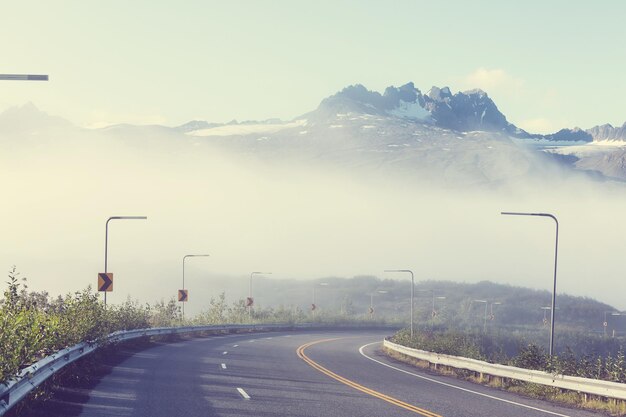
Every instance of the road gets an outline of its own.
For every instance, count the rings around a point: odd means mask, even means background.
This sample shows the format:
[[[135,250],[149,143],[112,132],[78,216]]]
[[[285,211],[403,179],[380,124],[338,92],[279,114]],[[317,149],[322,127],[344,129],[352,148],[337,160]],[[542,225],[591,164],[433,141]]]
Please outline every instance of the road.
[[[485,416],[540,417],[558,416],[589,417],[597,414],[555,405],[444,376],[434,375],[387,358],[379,352],[381,339],[389,332],[373,331],[330,332],[308,331],[304,332],[231,335],[155,344],[142,350],[122,348],[101,366],[104,371],[96,381],[84,386],[58,387],[51,399],[32,412],[31,416],[116,416],[172,417],[177,416],[311,416],[376,416],[481,417]]]

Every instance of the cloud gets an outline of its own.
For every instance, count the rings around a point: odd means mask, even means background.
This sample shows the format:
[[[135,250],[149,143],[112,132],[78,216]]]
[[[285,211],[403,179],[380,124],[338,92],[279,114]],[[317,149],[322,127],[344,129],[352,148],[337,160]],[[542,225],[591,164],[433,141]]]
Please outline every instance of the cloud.
[[[511,122],[517,126],[531,133],[553,133],[565,127],[571,126],[571,122],[562,118],[563,100],[558,90],[551,88],[541,88],[500,68],[488,68],[480,67],[472,72],[457,79],[459,87],[466,89],[480,88],[487,92]]]

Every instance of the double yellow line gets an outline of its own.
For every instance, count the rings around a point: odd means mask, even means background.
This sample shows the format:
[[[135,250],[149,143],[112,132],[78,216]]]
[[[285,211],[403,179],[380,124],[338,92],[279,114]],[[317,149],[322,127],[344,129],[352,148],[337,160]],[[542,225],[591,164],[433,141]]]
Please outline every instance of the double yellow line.
[[[439,415],[434,413],[407,403],[361,385],[355,382],[336,374],[309,358],[304,352],[309,347],[321,343],[337,340],[341,338],[335,338],[331,339],[325,339],[311,342],[300,346],[297,350],[297,355],[308,364],[315,369],[328,376],[340,382],[357,390],[402,408],[426,417],[442,417]]]

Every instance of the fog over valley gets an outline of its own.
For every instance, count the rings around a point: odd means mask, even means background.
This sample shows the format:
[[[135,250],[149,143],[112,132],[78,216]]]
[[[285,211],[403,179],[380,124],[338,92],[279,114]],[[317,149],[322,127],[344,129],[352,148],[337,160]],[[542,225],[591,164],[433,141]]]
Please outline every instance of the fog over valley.
[[[183,255],[208,252],[211,256],[186,261],[186,286],[190,291],[189,313],[198,312],[203,306],[194,301],[225,292],[230,300],[247,295],[250,271],[271,271],[274,279],[306,279],[368,275],[404,279],[383,274],[385,268],[411,268],[419,280],[448,280],[471,283],[485,280],[540,289],[551,289],[554,258],[554,224],[550,219],[501,216],[500,211],[545,212],[557,215],[560,225],[558,292],[591,297],[625,310],[623,232],[626,228],[626,195],[620,172],[594,164],[592,172],[584,167],[585,150],[595,146],[611,164],[622,149],[618,142],[606,147],[570,138],[561,141],[525,132],[496,115],[481,93],[466,94],[474,105],[484,105],[475,122],[455,106],[445,126],[436,100],[445,100],[445,92],[418,95],[403,86],[396,97],[386,92],[380,102],[372,101],[367,89],[328,97],[316,110],[295,119],[223,124],[198,121],[181,127],[120,125],[87,130],[29,105],[9,109],[0,115],[0,191],[2,195],[0,262],[6,269],[15,264],[32,289],[62,294],[95,285],[97,272],[103,272],[105,220],[114,215],[147,215],[147,221],[111,221],[109,233],[109,271],[115,273],[114,290],[107,298],[115,304],[129,297],[147,302],[174,297],[181,286]],[[576,160],[568,159],[570,146],[577,146]]]

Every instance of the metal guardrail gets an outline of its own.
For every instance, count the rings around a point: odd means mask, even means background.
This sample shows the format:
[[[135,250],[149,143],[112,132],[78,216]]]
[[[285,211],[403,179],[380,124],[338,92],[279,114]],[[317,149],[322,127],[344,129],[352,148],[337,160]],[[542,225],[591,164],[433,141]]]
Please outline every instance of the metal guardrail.
[[[204,326],[170,327],[141,329],[121,331],[110,334],[102,344],[91,342],[83,342],[60,351],[44,358],[30,366],[22,370],[17,378],[5,384],[0,384],[0,417],[4,414],[54,374],[67,365],[91,353],[100,347],[109,343],[115,343],[145,337],[191,333],[245,330],[250,331],[274,331],[312,328],[312,324],[287,325],[281,324],[266,324],[262,325],[226,325]]]
[[[472,359],[436,353],[410,348],[384,340],[383,346],[391,350],[408,356],[417,359],[429,362],[434,364],[472,371],[480,374],[512,379],[595,395],[615,399],[626,400],[626,384],[579,377],[551,374],[546,372],[490,363]]]

